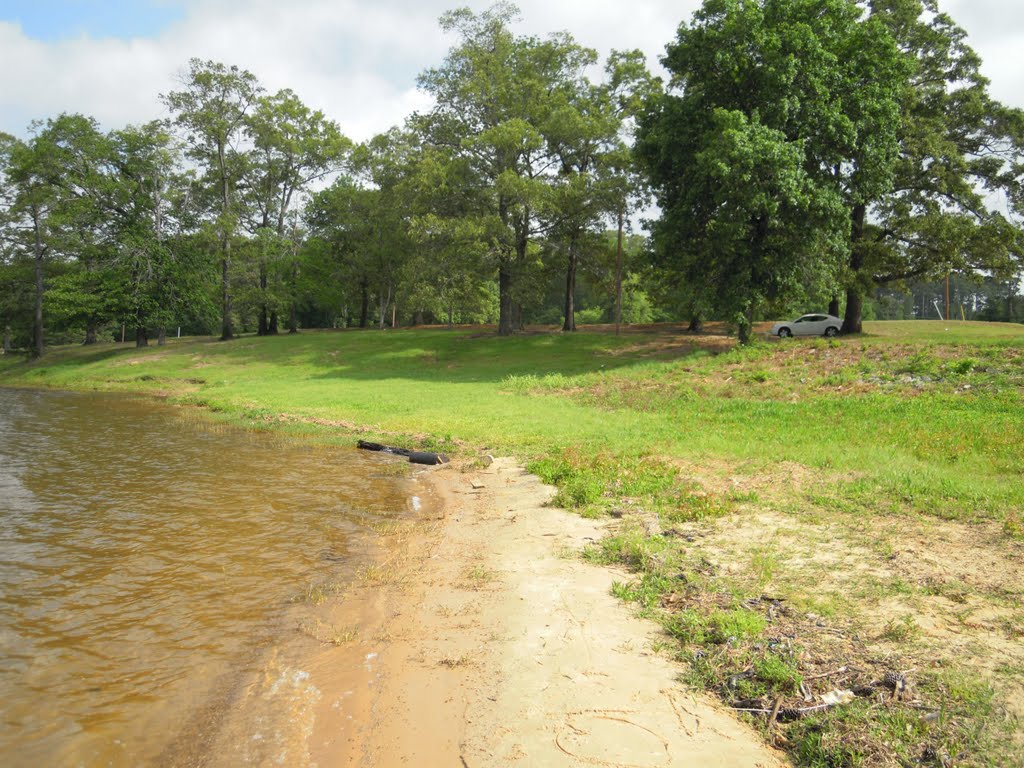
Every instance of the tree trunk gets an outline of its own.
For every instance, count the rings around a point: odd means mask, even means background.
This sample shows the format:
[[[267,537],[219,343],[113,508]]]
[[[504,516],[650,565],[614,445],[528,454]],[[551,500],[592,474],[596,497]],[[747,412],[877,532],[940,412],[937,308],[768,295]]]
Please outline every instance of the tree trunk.
[[[298,333],[297,302],[299,268],[297,262],[293,262],[291,272],[291,300],[289,314],[289,321],[288,334],[294,334]]]
[[[231,191],[229,179],[226,167],[226,142],[218,139],[217,146],[221,191],[221,214],[222,282],[222,331],[221,340],[225,341],[233,338],[232,310],[232,298],[230,282],[231,252],[231,238],[234,231],[228,232],[226,224],[231,205]]]
[[[623,296],[622,287],[623,255],[624,207],[620,206],[618,213],[617,249],[616,258],[616,288],[615,311],[616,335],[619,335],[621,331],[622,313],[622,300]]]
[[[948,269],[945,281],[945,321],[950,321],[950,294],[949,277],[950,277]]]
[[[279,333],[279,320],[277,310],[271,310],[268,326],[268,335],[275,335]]]
[[[424,325],[424,314],[422,310],[418,310],[414,312],[412,322],[413,326],[419,326]]]
[[[369,297],[368,280],[364,278],[361,284],[361,309],[359,327],[364,329],[368,327],[369,311]]]
[[[746,307],[743,313],[743,318],[739,324],[738,335],[738,340],[741,345],[746,345],[750,343],[752,338],[753,314],[754,316],[753,305]]]
[[[35,308],[33,334],[33,356],[37,358],[42,357],[44,350],[43,305],[43,298],[45,289],[44,280],[43,264],[45,250],[43,246],[38,220],[38,214],[34,211],[34,233],[35,237],[34,248],[35,296]]]
[[[526,264],[529,238],[529,231],[530,211],[527,209],[520,214],[516,227],[516,259],[515,264],[518,274],[522,274]],[[512,318],[512,326],[514,331],[523,331],[525,327],[523,305],[521,301],[517,301],[510,295]],[[513,286],[510,281],[509,287],[511,295]]]
[[[852,287],[847,289],[847,301],[843,324],[841,328],[841,334],[862,333],[862,328],[863,297],[858,289]]]
[[[378,326],[381,331],[386,330],[387,310],[391,300],[391,287],[388,285],[386,292],[382,289],[379,298],[379,312],[378,316],[379,322]]]
[[[840,308],[839,299],[838,295],[833,295],[830,301],[828,308],[828,314],[838,318]]]
[[[166,329],[163,325],[158,328],[158,338],[157,342],[158,346],[164,346],[166,343]]]
[[[259,278],[258,282],[260,291],[260,304],[258,310],[258,319],[257,336],[263,336],[268,335],[269,331],[268,314],[268,307],[266,303],[266,292],[268,283],[266,262],[261,260],[259,264]]]
[[[852,276],[852,281],[847,290],[847,299],[843,323],[839,333],[843,334],[862,333],[863,298],[860,285],[860,272],[864,265],[861,245],[863,237],[866,209],[866,205],[856,205],[851,212],[851,251],[850,264]]]
[[[232,312],[232,298],[230,286],[230,243],[226,239],[223,245],[222,268],[222,331],[221,340],[225,341],[233,338]]]
[[[95,324],[89,323],[86,328],[85,341],[84,339],[83,345],[92,345],[97,343],[97,330]]]
[[[513,316],[513,304],[511,292],[512,284],[512,276],[507,265],[503,263],[499,268],[499,319],[498,336],[510,336],[514,333]]]
[[[575,310],[574,304],[578,256],[574,236],[570,242],[566,278],[565,301],[563,331],[570,332],[576,331],[574,314]]]
[[[702,331],[703,326],[703,322],[701,318],[698,314],[691,314],[687,331],[691,333],[698,333]]]
[[[136,348],[148,347],[148,340],[147,329],[143,326],[136,326],[136,342],[135,344]]]
[[[10,325],[4,327],[2,346],[2,353],[5,355],[10,353],[12,349],[12,335]]]
[[[760,215],[751,222],[752,226],[751,260],[753,265],[750,276],[751,286],[760,284],[760,276],[759,272],[769,232],[769,221],[767,215]],[[753,298],[747,301],[742,313],[738,318],[738,341],[742,346],[751,343],[755,308]]]

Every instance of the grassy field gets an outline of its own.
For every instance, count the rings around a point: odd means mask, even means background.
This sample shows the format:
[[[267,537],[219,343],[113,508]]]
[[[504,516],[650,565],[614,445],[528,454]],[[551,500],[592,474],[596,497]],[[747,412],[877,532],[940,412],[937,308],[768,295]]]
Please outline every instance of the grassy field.
[[[58,349],[34,364],[0,357],[0,385],[142,392],[206,408],[214,418],[349,444],[354,435],[470,456],[485,452],[513,454],[560,489],[558,501],[587,515],[612,515],[616,532],[586,555],[593,560],[628,565],[636,575],[616,590],[666,627],[664,650],[689,662],[691,683],[714,690],[756,722],[801,765],[1022,765],[1024,701],[1024,574],[1024,326],[980,323],[866,322],[864,336],[837,339],[768,340],[742,350],[721,333],[687,334],[674,327],[635,328],[618,337],[604,328],[568,335],[540,331],[503,340],[480,330],[327,331],[223,343],[188,339],[142,350],[125,345]],[[831,692],[841,703],[823,707],[821,695]]]

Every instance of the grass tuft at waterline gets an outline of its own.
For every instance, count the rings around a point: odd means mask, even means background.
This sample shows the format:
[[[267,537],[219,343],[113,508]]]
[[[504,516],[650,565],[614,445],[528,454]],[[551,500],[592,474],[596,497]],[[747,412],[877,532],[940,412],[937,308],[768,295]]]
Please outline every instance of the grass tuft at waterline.
[[[56,349],[36,363],[0,358],[0,385],[108,390],[159,395],[247,427],[348,444],[354,435],[464,455],[511,453],[559,490],[558,503],[587,515],[612,517],[615,532],[586,554],[591,560],[624,564],[636,573],[615,592],[664,625],[666,647],[689,663],[689,682],[711,689],[756,721],[802,765],[891,765],[949,758],[963,764],[1020,764],[1024,656],[1021,558],[1024,554],[1024,326],[978,323],[866,323],[866,335],[851,338],[773,340],[742,349],[722,333],[686,334],[676,327],[635,328],[618,337],[604,329],[568,334],[538,332],[505,339],[474,330],[328,331],[220,342],[189,339],[141,350],[124,345]],[[791,715],[830,691],[862,688],[853,703],[771,720],[774,702]],[[913,686],[897,693],[883,684],[886,672],[903,673]]]

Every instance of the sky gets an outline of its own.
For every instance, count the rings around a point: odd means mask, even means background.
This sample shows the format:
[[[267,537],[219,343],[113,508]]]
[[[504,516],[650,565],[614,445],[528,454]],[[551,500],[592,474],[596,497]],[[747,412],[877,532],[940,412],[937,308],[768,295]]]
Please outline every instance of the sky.
[[[455,38],[441,33],[436,20],[444,11],[465,4],[479,12],[491,3],[471,0],[114,0],[105,3],[77,0],[0,0],[0,131],[26,137],[30,121],[76,111],[96,118],[105,130],[168,116],[158,96],[179,87],[189,58],[211,59],[250,70],[270,92],[289,87],[307,104],[337,121],[346,135],[359,142],[402,122],[411,111],[428,109],[430,100],[415,87],[417,74],[440,63]],[[701,0],[517,0],[522,19],[516,31],[544,36],[555,31],[569,31],[579,43],[598,49],[603,58],[613,49],[641,48],[654,68],[680,22],[689,19]],[[1024,4],[1021,0],[940,0],[940,6],[968,31],[970,43],[982,58],[993,96],[1008,104],[1024,108]]]

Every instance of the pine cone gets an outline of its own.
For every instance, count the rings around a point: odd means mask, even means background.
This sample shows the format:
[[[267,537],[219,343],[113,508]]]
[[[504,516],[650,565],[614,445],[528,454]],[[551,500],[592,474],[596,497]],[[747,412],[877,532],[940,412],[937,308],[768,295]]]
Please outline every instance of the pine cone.
[[[888,671],[882,680],[885,687],[891,690],[896,690],[904,688],[906,685],[906,679],[904,675],[900,673],[892,671]]]

